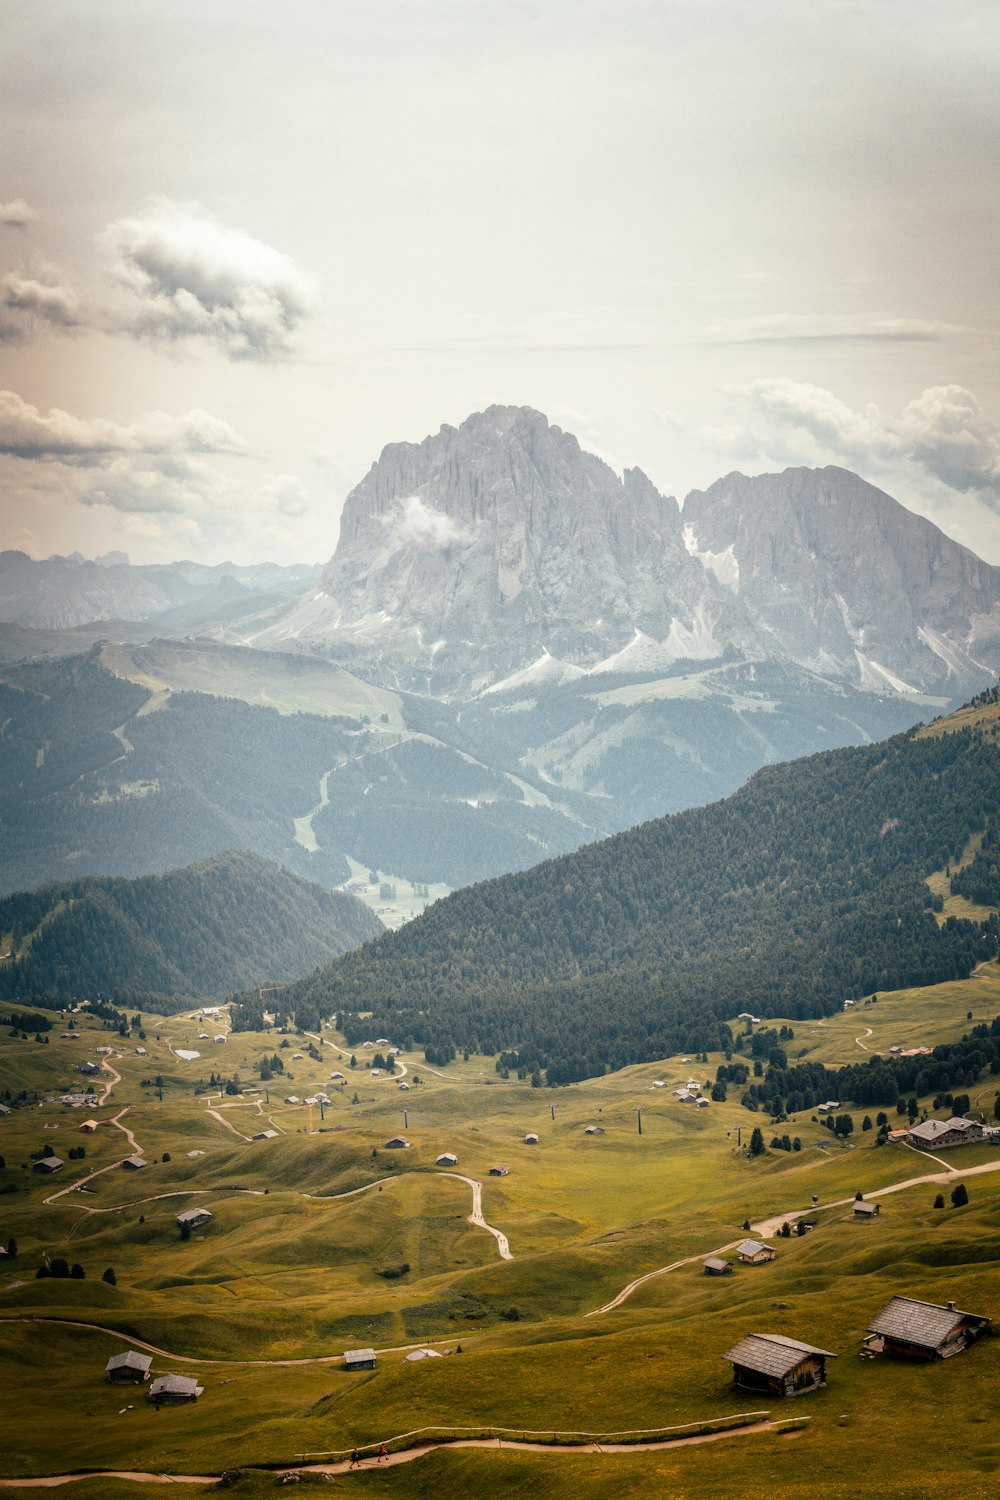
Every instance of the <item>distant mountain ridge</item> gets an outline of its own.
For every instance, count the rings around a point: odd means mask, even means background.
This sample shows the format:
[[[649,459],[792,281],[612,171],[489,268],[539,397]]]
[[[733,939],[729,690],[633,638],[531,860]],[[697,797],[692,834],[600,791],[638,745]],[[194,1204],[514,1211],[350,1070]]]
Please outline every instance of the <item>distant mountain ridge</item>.
[[[263,563],[242,567],[229,562],[210,566],[186,560],[168,564],[133,565],[125,553],[111,553],[90,561],[76,554],[37,561],[20,551],[0,551],[0,621],[41,629],[69,629],[100,620],[146,621],[167,615],[183,624],[187,610],[213,618],[219,610],[238,602],[246,610],[254,604],[278,602],[269,596],[293,594],[320,574],[318,566]]]
[[[379,681],[413,691],[458,695],[606,673],[668,672],[679,661],[705,661],[733,651],[746,659],[780,658],[860,690],[956,698],[987,685],[1000,665],[1000,569],[992,567],[855,474],[841,468],[797,469],[751,478],[735,473],[686,499],[682,510],[638,469],[625,469],[623,477],[532,408],[494,406],[420,442],[391,444],[346,501],[337,548],[316,590],[248,632],[257,645],[321,649]]]
[[[0,928],[10,955],[0,962],[0,997],[7,999],[113,997],[123,1002],[151,995],[219,996],[247,986],[295,979],[319,963],[379,934],[383,924],[356,899],[300,879],[257,855],[239,851],[218,855],[188,867],[137,879],[87,877],[0,899]]]

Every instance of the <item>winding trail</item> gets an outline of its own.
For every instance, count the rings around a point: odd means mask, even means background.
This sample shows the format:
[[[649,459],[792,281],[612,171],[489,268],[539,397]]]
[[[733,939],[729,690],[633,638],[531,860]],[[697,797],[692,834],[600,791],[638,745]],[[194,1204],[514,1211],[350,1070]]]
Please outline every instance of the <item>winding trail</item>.
[[[867,1052],[870,1050],[860,1035],[854,1038],[855,1043],[863,1050]],[[870,1037],[873,1033],[873,1028],[868,1027],[863,1034],[865,1038]]]
[[[958,1179],[1000,1171],[1000,1159],[965,1168],[954,1168],[942,1159],[916,1150],[917,1155],[924,1155],[944,1168],[942,1172],[924,1174],[866,1193],[866,1200],[872,1200],[926,1184],[945,1185]],[[666,1273],[700,1261],[710,1255],[721,1256],[739,1244],[741,1240],[733,1240],[722,1246],[680,1259],[643,1275],[630,1282],[609,1302],[587,1313],[586,1317],[598,1316],[618,1308],[642,1285]],[[752,1233],[762,1239],[774,1238],[784,1224],[820,1211],[849,1205],[855,1201],[853,1196],[820,1204],[788,1210],[752,1224]]]
[[[788,1430],[787,1423],[767,1419],[717,1431],[628,1443],[588,1441],[572,1444],[554,1444],[506,1438],[452,1438],[420,1443],[379,1457],[372,1444],[366,1445],[366,1455],[355,1464],[346,1459],[334,1463],[297,1465],[272,1471],[277,1482],[291,1475],[338,1476],[354,1469],[367,1470],[410,1463],[446,1448],[515,1451],[560,1455],[591,1454],[606,1456],[661,1451],[698,1446],[731,1438]],[[130,1480],[139,1483],[214,1484],[220,1475],[183,1475],[134,1471],[105,1470],[62,1474],[31,1478],[0,1479],[0,1485],[19,1488],[53,1488],[87,1479],[110,1478]]]
[[[508,1261],[513,1259],[507,1236],[500,1230],[486,1222],[482,1213],[482,1183],[461,1174],[450,1172],[442,1172],[436,1175],[453,1177],[468,1184],[472,1190],[472,1211],[468,1217],[468,1222],[487,1231],[496,1238],[500,1257]]]

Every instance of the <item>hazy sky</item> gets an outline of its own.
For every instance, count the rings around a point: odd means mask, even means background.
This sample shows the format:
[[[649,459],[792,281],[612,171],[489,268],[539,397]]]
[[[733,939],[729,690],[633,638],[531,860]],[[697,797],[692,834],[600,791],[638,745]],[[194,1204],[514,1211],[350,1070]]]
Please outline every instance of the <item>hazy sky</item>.
[[[493,402],[533,405],[618,467],[637,465],[677,498],[729,471],[836,462],[855,469],[993,561],[1000,562],[1000,212],[1000,9],[994,0],[283,0],[6,0],[0,19],[0,545],[33,553],[126,549],[134,560],[326,560],[335,545],[341,501],[389,441],[416,440]]]

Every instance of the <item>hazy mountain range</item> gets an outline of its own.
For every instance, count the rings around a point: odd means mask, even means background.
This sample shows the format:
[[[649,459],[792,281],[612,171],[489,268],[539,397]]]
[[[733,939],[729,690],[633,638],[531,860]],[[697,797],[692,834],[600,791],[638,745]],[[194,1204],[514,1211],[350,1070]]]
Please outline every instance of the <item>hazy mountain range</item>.
[[[838,467],[723,479],[679,505],[634,468],[622,477],[531,408],[493,407],[416,444],[391,444],[346,501],[337,551],[324,568],[133,567],[117,553],[96,562],[0,555],[0,634],[2,737],[0,812],[6,837],[0,889],[85,873],[142,875],[242,845],[332,885],[349,876],[349,860],[406,880],[454,886],[529,865],[649,818],[729,795],[761,764],[881,738],[947,709],[994,682],[1000,662],[1000,572],[859,477]],[[77,656],[45,665],[64,643]]]

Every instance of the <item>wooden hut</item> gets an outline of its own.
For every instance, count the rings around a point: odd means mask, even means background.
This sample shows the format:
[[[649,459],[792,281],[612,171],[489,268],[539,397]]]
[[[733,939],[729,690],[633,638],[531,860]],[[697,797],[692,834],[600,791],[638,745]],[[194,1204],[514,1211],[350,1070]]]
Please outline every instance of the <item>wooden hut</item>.
[[[864,1342],[870,1353],[884,1352],[917,1359],[946,1358],[962,1351],[984,1330],[990,1330],[991,1321],[988,1317],[958,1310],[954,1301],[941,1305],[901,1296],[894,1296],[873,1319]]]
[[[152,1384],[148,1393],[148,1399],[156,1405],[179,1404],[196,1400],[203,1392],[203,1388],[193,1378],[174,1374],[169,1374],[157,1378]]]
[[[761,1264],[773,1260],[776,1252],[770,1247],[752,1239],[747,1239],[737,1246],[737,1254],[740,1261],[746,1264]]]
[[[372,1348],[365,1348],[356,1350],[346,1351],[344,1355],[344,1365],[347,1370],[361,1370],[374,1369],[376,1364],[376,1351]]]
[[[734,1384],[744,1389],[786,1397],[795,1396],[824,1386],[826,1382],[826,1359],[837,1357],[826,1350],[777,1334],[750,1334],[725,1354],[724,1358],[734,1363]]]
[[[148,1377],[152,1360],[152,1356],[133,1350],[129,1350],[109,1358],[105,1368],[106,1378],[110,1383],[119,1384],[135,1383],[140,1385]]]
[[[732,1274],[734,1269],[732,1262],[719,1257],[711,1256],[705,1259],[703,1263],[704,1274],[714,1276]]]

